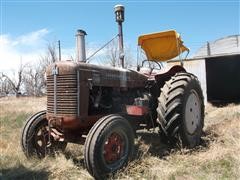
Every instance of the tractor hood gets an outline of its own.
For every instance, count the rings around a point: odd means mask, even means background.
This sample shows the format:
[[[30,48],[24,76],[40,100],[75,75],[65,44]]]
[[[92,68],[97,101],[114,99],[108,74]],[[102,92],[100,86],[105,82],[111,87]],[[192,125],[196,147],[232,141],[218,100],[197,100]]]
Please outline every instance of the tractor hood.
[[[138,40],[138,44],[145,52],[148,59],[148,60],[161,61],[166,61],[171,59],[177,56],[185,51],[189,51],[189,49],[185,46],[184,46],[180,36],[175,30],[171,30],[167,31],[149,34],[139,36]]]
[[[73,75],[77,77],[79,72],[79,78],[80,82],[85,83],[91,82],[93,86],[115,87],[130,87],[128,88],[137,87],[144,87],[148,77],[135,71],[121,68],[108,67],[90,64],[80,62],[66,61],[59,61],[57,62],[52,64],[47,67],[47,72],[46,70],[47,77],[49,77],[55,74],[60,76],[58,77],[61,77],[67,75]]]

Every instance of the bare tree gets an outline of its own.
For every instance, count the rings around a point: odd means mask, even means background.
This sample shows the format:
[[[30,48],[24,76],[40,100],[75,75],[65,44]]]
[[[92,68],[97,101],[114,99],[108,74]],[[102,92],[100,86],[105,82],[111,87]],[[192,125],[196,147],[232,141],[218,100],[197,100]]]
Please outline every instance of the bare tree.
[[[40,65],[44,67],[44,68],[48,66],[48,65],[57,61],[57,52],[56,45],[54,43],[50,43],[47,45],[47,49],[44,55],[40,57],[39,64]]]
[[[5,96],[11,93],[14,93],[17,97],[24,92],[28,95],[35,96],[40,96],[44,94],[46,88],[45,75],[46,71],[46,67],[57,60],[57,51],[56,47],[54,43],[50,43],[47,45],[47,49],[44,55],[41,56],[38,62],[32,65],[28,64],[22,64],[22,60],[18,69],[18,70],[14,71],[13,74],[7,73],[0,73],[0,94],[1,96]]]
[[[2,97],[3,96],[7,96],[10,92],[11,94],[12,88],[12,87],[8,80],[3,76],[3,73],[1,73],[0,80],[0,96]]]
[[[57,61],[57,54],[56,45],[53,43],[49,43],[48,46],[47,51],[50,57],[51,64],[53,62],[55,62]]]
[[[109,64],[111,66],[115,67],[120,66],[119,57],[119,50],[118,41],[119,40],[115,39],[107,46],[106,47],[105,54],[103,58],[104,58],[104,63]],[[124,65],[127,69],[128,68],[132,67],[135,61],[134,61],[132,56],[131,49],[129,46],[125,46],[124,51]]]
[[[107,63],[114,67],[117,67],[119,64],[118,60],[120,59],[118,59],[119,55],[118,46],[116,40],[113,40],[106,48],[106,56],[105,54],[106,61],[105,59],[106,63]]]
[[[132,67],[137,65],[136,59],[133,58],[132,49],[131,50],[130,46],[127,45],[125,48],[125,52],[124,50],[125,54],[124,61],[126,69],[127,68],[132,68]]]
[[[41,56],[38,62],[33,65],[27,67],[25,71],[24,80],[24,84],[25,90],[28,95],[35,96],[41,96],[45,94],[46,88],[46,78],[45,80],[46,69],[48,65],[53,63],[57,61],[57,51],[56,47],[54,43],[50,43],[47,45],[47,49],[44,55]]]
[[[11,76],[5,73],[2,73],[1,78],[1,80],[3,84],[5,87],[4,86],[4,90],[6,94],[6,95],[10,93],[10,92],[14,92],[17,98],[21,93],[21,91],[20,90],[23,84],[24,68],[25,70],[26,65],[23,65],[21,61],[18,71],[17,69],[17,78],[13,72],[13,76]]]
[[[44,94],[45,84],[44,73],[40,66],[39,67],[37,63],[35,66],[28,66],[25,70],[25,74],[23,78],[25,90],[28,95],[33,96],[42,96]]]

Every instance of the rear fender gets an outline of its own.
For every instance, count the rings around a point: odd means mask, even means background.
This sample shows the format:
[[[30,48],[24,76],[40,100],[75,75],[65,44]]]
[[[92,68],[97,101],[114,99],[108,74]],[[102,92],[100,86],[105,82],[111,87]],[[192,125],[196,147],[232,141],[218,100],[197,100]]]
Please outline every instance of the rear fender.
[[[174,65],[176,66],[173,66],[170,70],[165,73],[161,74],[157,74],[155,77],[155,79],[160,86],[161,87],[165,84],[163,83],[168,80],[177,73],[180,72],[186,72],[186,71],[183,67],[179,65]],[[161,85],[162,83],[162,86]]]
[[[160,74],[155,75],[155,79],[156,83],[155,84],[151,89],[151,93],[155,98],[159,97],[160,93],[160,87],[161,89],[164,85],[166,81],[167,81],[173,76],[177,73],[180,72],[186,72],[186,70],[181,66],[177,65],[175,66],[174,66],[168,71],[166,73]]]

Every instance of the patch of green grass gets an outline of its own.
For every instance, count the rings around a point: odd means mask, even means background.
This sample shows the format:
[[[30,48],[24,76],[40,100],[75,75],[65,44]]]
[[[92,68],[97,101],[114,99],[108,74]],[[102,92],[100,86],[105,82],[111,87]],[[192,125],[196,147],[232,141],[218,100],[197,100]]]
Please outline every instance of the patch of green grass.
[[[176,168],[173,172],[168,174],[167,179],[172,180],[182,179],[182,178],[186,179],[190,178],[191,179],[203,180],[210,179],[222,179],[220,180],[238,179],[238,178],[234,171],[237,165],[235,164],[234,160],[231,156],[227,156],[220,159],[208,161],[204,163],[202,162],[199,164],[195,164],[195,162],[193,161],[183,161],[183,166],[180,166],[176,164]]]
[[[22,113],[16,114],[18,113],[11,113],[13,114],[8,114],[0,118],[0,120],[1,126],[5,126],[6,127],[15,129],[20,128],[21,128],[26,120],[30,115],[31,114],[26,113]]]
[[[204,176],[201,178],[206,179],[204,178],[212,175],[218,178],[219,179],[237,179],[234,174],[234,169],[236,166],[234,160],[231,156],[227,156],[220,159],[214,160],[202,165],[200,169],[204,175]]]

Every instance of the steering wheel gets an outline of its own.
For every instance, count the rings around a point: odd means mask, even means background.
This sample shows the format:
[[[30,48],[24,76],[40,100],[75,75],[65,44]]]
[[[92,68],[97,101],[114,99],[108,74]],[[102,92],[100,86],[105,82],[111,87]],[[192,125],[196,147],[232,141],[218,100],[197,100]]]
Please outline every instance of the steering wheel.
[[[154,69],[161,70],[162,67],[160,63],[156,61],[143,60],[142,62],[142,66],[140,67],[144,67],[146,63],[148,63],[148,67],[151,69],[151,73]]]

